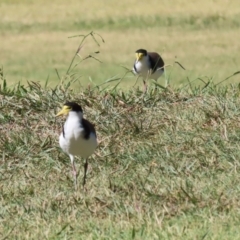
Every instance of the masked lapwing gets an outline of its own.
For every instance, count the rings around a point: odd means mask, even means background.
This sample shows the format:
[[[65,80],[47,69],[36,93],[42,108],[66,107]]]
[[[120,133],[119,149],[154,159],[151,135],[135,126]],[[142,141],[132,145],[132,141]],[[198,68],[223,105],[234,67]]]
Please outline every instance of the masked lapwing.
[[[71,161],[73,173],[75,188],[77,188],[77,173],[74,161],[74,156],[79,156],[85,159],[84,168],[83,187],[86,182],[86,177],[88,166],[88,157],[93,154],[97,146],[97,139],[96,132],[92,123],[87,120],[83,118],[83,111],[81,106],[74,102],[66,102],[61,111],[55,116],[67,115],[67,118],[63,126],[62,131],[59,138],[59,142],[60,146],[65,153],[69,155]]]
[[[146,88],[146,80],[149,79],[153,79],[157,81],[157,80],[164,72],[164,62],[160,55],[158,53],[154,52],[146,52],[148,51],[144,49],[140,49],[135,52],[135,54],[136,58],[133,67],[133,73],[143,78],[143,80],[145,88]]]

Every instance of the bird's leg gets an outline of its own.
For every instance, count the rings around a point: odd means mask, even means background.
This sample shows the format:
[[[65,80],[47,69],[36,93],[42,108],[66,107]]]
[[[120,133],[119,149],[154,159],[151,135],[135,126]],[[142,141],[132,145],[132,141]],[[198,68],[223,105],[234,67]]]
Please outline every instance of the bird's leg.
[[[146,93],[147,91],[147,84],[145,79],[143,79],[144,89],[143,87],[143,92]]]
[[[75,190],[77,190],[77,173],[74,160],[74,156],[72,155],[70,155],[71,162],[72,166],[72,170],[73,178],[74,182]]]
[[[84,171],[83,184],[83,188],[86,183],[86,177],[88,166],[88,160],[87,157],[84,165]]]

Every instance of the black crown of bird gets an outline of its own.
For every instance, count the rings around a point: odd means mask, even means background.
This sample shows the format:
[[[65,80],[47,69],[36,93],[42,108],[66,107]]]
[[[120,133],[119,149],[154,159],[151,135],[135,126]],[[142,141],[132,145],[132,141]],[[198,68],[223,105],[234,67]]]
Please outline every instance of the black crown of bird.
[[[68,111],[72,111],[79,112],[83,112],[82,107],[78,104],[75,102],[66,102],[63,107],[64,108],[67,110],[69,110],[67,111],[65,111],[65,115],[67,114]]]

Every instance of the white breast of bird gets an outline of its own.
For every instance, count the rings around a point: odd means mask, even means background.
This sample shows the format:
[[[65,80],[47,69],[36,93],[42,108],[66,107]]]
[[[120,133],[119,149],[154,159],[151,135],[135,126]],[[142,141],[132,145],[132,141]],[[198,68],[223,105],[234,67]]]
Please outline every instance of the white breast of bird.
[[[142,76],[144,79],[148,79],[147,78],[156,80],[163,74],[163,70],[161,68],[157,69],[156,70],[153,74],[151,71],[152,69],[150,67],[149,62],[146,57],[145,59],[147,60],[135,62],[135,66],[136,70],[134,70],[135,74]],[[137,73],[136,71],[137,69]]]
[[[81,123],[79,118],[71,116],[72,117],[67,119],[64,125],[64,136],[62,132],[59,141],[59,143],[62,149],[68,154],[70,154],[76,156],[80,156],[84,158],[88,157],[93,153],[97,146],[97,141],[96,137],[94,133],[90,133],[90,135],[88,139],[85,138],[85,131]]]
[[[138,74],[144,76],[148,74],[150,68],[149,61],[147,57],[144,57],[141,61],[137,61],[135,62],[135,66],[136,70],[134,69],[136,74]]]

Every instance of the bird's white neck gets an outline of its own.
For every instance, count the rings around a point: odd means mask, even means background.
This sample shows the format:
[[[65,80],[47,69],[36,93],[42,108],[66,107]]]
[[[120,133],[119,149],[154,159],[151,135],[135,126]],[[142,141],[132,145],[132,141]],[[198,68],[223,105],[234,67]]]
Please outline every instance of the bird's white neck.
[[[139,61],[136,63],[140,63],[145,66],[146,64],[146,67],[149,63],[149,56],[147,56],[149,55],[145,56]]]
[[[136,70],[137,74],[139,72],[147,72],[149,70],[150,66],[149,56],[144,56],[140,61],[136,61],[135,63],[135,67],[137,71]]]
[[[80,129],[78,128],[83,124],[81,124],[83,116],[84,115],[80,112],[76,112],[70,111],[64,125],[65,135],[66,135],[70,134],[71,136],[74,135],[76,129]]]
[[[83,117],[83,113],[82,112],[78,112],[70,111],[68,115],[68,119],[67,117],[68,121],[69,119],[73,120],[76,119],[77,121],[81,121]]]

